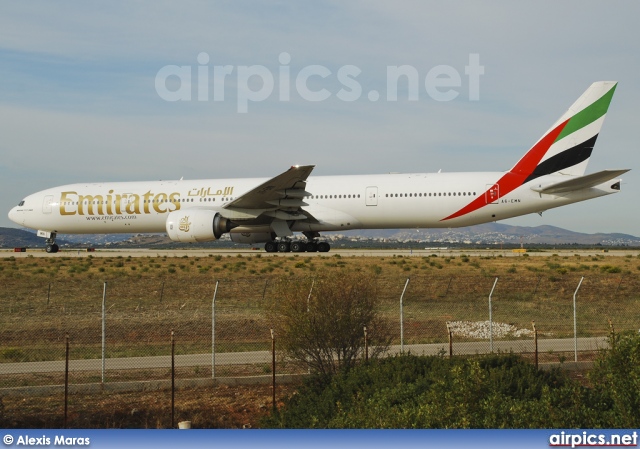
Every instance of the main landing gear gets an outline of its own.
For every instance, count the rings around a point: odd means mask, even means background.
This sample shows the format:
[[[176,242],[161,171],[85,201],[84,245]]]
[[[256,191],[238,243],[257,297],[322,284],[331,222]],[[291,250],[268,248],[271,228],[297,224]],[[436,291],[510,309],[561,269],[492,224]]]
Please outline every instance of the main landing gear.
[[[323,241],[311,240],[307,242],[299,241],[287,241],[283,240],[281,241],[270,241],[265,244],[265,251],[270,253],[277,252],[292,252],[296,253],[307,252],[330,252],[330,244]]]

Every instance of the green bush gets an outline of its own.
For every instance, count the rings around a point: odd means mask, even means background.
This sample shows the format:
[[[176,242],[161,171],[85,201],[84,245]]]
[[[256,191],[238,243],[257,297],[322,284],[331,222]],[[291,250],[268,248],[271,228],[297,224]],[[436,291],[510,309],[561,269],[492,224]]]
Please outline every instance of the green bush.
[[[375,357],[385,352],[391,342],[391,336],[388,326],[378,315],[378,287],[374,275],[347,271],[339,273],[321,272],[312,279],[305,280],[282,278],[276,282],[273,300],[266,304],[269,321],[273,323],[276,336],[286,358],[305,365],[312,373],[321,373],[327,375],[350,369],[363,359],[365,327],[367,331],[370,357]]]
[[[588,377],[592,387],[587,387],[571,379],[560,370],[540,371],[516,355],[495,355],[479,358],[457,358],[401,356],[373,361],[336,376],[310,379],[276,412],[263,421],[263,427],[280,428],[637,428],[640,420],[640,338],[637,334],[626,334],[615,339],[614,349],[603,352]]]
[[[593,387],[594,399],[598,402],[602,414],[603,426],[631,428],[637,428],[640,424],[640,337],[637,332],[627,332],[610,339],[611,349],[602,351],[588,377]]]

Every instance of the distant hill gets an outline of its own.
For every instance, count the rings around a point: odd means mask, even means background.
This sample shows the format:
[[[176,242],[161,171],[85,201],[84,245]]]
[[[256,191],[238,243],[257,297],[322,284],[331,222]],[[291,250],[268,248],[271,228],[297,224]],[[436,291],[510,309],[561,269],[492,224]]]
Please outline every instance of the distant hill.
[[[362,240],[393,241],[405,242],[412,241],[421,243],[490,245],[497,244],[545,244],[550,245],[567,244],[621,246],[640,246],[640,237],[619,233],[606,233],[586,234],[546,225],[531,227],[515,226],[499,223],[488,223],[475,226],[461,228],[385,230],[368,230],[348,231],[341,233],[323,233],[325,237],[334,241],[343,238],[352,241]],[[180,244],[173,242],[164,234],[117,234],[97,235],[59,235],[57,241],[60,246],[92,246],[124,248],[129,247],[175,247],[192,246],[216,248],[233,246],[244,247],[245,245],[233,244],[226,236],[220,241],[197,244]],[[19,247],[44,247],[44,240],[36,236],[34,231],[22,230],[10,228],[0,228],[0,247],[8,248]]]
[[[35,230],[8,228],[0,227],[0,248],[31,247],[36,247],[45,248],[45,239],[37,236]],[[61,247],[66,246],[82,247],[89,246],[101,246],[110,242],[120,242],[131,237],[133,234],[93,235],[69,235],[59,234],[55,242]]]
[[[0,228],[0,248],[29,247],[44,247],[44,239],[36,236],[36,234],[32,231],[9,228]],[[64,244],[64,240],[58,240],[59,244]]]
[[[607,245],[616,246],[640,246],[640,238],[632,235],[617,233],[601,233],[589,234],[576,232],[552,226],[544,225],[533,227],[516,226],[499,223],[487,223],[481,225],[459,228],[423,229],[349,231],[343,234],[347,236],[363,236],[371,238],[384,238],[401,241],[410,240],[417,240],[422,242],[445,243],[490,244],[510,243],[551,244]]]

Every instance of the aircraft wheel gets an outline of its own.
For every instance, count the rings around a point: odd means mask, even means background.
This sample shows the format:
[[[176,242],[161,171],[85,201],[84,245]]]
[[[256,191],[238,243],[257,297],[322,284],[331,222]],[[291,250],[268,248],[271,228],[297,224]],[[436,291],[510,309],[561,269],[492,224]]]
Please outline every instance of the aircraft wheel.
[[[291,248],[290,247],[290,242],[281,242],[277,244],[278,253],[279,252],[289,252]]]
[[[292,242],[290,246],[291,251],[296,253],[300,252],[304,252],[306,249],[306,243],[302,242]]]
[[[318,253],[319,252],[329,252],[330,248],[330,245],[326,242],[319,242],[317,246]]]
[[[265,251],[269,253],[276,252],[278,249],[278,247],[276,243],[272,241],[265,243]]]
[[[57,253],[59,251],[59,247],[58,245],[54,243],[55,244],[51,245],[52,247],[52,251],[53,253]]]
[[[317,252],[318,250],[317,243],[315,242],[307,242],[306,247],[306,251],[309,252]]]
[[[53,245],[46,245],[45,251],[48,253],[52,253],[54,252],[53,249]]]

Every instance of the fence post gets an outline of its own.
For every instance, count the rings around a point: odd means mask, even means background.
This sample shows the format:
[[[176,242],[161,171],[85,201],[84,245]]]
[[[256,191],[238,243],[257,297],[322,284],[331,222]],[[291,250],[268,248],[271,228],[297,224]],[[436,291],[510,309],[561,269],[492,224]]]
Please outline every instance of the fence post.
[[[490,342],[490,350],[493,354],[494,347],[493,344],[493,340],[492,309],[492,295],[493,293],[499,278],[497,276],[492,287],[489,297],[489,320]]]
[[[175,348],[174,331],[175,330],[171,329],[171,428],[174,428],[175,424],[175,418],[174,420],[175,412],[175,352]]]
[[[276,399],[276,362],[275,341],[275,337],[274,330],[270,328],[272,343],[272,401],[273,411],[275,412],[277,408]]]
[[[584,275],[580,281],[574,293],[573,298],[573,309],[574,331],[574,360],[577,364],[578,359],[577,350],[577,319],[576,298],[577,294],[580,287],[584,279]]]
[[[212,379],[215,379],[215,322],[215,305],[219,281],[216,282],[214,293],[212,301]]]
[[[69,353],[70,349],[69,342],[69,335],[67,332],[65,340],[66,340],[65,347],[65,371],[64,394],[64,417],[63,428],[67,429],[68,405],[68,394],[69,372]]]
[[[615,351],[615,332],[613,324],[611,319],[609,317],[608,321],[610,329],[610,334],[611,350],[614,351]]]
[[[537,370],[538,368],[538,341],[537,330],[535,325],[535,321],[532,321],[533,330],[534,334],[534,356],[535,366]]]
[[[624,278],[624,275],[621,275],[619,283],[618,283],[616,288],[613,294],[613,299],[615,299],[615,298]]]
[[[315,277],[312,281],[312,283],[307,299],[307,313],[310,313],[310,300],[315,283]],[[310,358],[307,358],[308,370],[308,374],[311,374],[311,369],[309,361],[310,361]]]
[[[440,296],[442,297],[446,297],[450,288],[451,282],[452,284],[453,277],[454,276],[450,277],[447,287],[443,295]]]
[[[410,278],[407,278],[400,300],[400,327],[401,353],[404,353],[404,327],[403,323],[404,319],[403,312],[403,298],[410,280]]]
[[[101,361],[101,382],[104,386],[105,381],[106,363],[106,297],[107,283],[105,280],[103,287],[102,310],[102,324]]]
[[[446,323],[448,332],[449,350],[449,357],[452,358],[453,354],[453,341],[452,330],[451,330],[449,322]]]
[[[364,326],[364,338],[365,356],[365,362],[368,362],[368,345],[367,332],[367,328],[368,327]]]
[[[307,299],[307,313],[311,312],[310,311],[310,300],[315,283],[315,278],[314,280],[313,278],[312,283]]]
[[[542,276],[541,274],[538,278],[538,280],[534,289],[533,296],[532,294],[533,298],[531,299],[535,299],[536,294],[540,283],[542,278]]]

